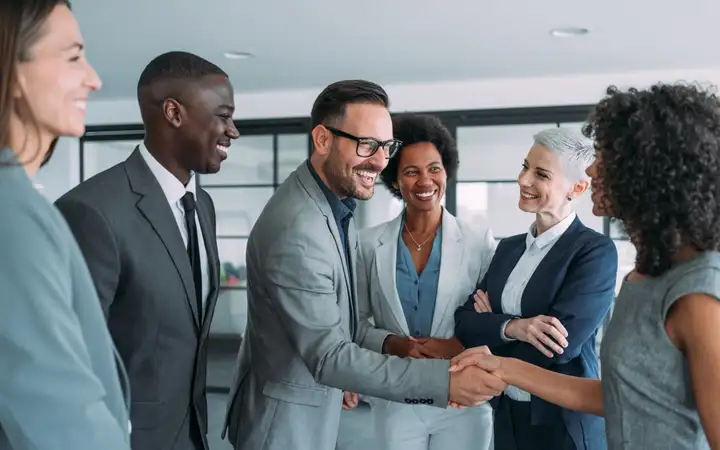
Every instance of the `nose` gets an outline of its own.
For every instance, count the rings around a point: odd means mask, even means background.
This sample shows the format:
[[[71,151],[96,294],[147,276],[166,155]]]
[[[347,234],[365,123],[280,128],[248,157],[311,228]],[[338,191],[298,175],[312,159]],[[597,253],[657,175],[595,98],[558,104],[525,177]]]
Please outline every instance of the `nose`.
[[[384,148],[379,148],[370,158],[368,158],[373,165],[380,170],[382,170],[386,167],[388,163],[387,152]]]
[[[527,187],[531,186],[530,175],[526,172],[521,172],[519,176],[518,177],[518,183],[520,186]]]
[[[424,171],[419,171],[419,178],[417,182],[418,185],[422,187],[423,186],[429,186],[433,184],[432,179],[428,171],[422,170]]]
[[[91,64],[88,62],[86,66],[86,81],[85,83],[88,88],[93,91],[97,91],[101,89],[102,85],[101,79]]]
[[[230,123],[230,124],[226,131],[226,135],[232,139],[238,139],[240,136],[239,132],[236,127],[234,122],[231,118]]]
[[[596,166],[597,162],[595,160],[585,171],[586,175],[592,178],[593,178],[596,173]]]

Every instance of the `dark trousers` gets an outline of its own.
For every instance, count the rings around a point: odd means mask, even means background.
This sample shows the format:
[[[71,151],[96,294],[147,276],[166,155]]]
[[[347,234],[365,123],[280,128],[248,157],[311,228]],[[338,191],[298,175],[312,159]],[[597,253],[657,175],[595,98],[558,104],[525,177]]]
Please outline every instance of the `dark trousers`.
[[[562,420],[546,424],[531,425],[530,402],[523,402],[515,401],[504,395],[499,399],[499,403],[495,411],[494,426],[494,440],[495,450],[577,450],[575,445]]]

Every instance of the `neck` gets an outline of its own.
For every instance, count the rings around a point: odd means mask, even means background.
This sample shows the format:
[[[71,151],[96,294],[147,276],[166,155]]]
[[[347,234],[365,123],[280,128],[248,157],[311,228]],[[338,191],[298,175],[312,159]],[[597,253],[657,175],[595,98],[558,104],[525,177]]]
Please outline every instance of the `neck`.
[[[15,153],[18,160],[24,167],[29,176],[32,177],[36,174],[45,158],[55,137],[50,134],[41,130],[34,132],[34,127],[29,126],[21,122],[16,116],[12,116],[11,121],[10,146],[11,150]]]
[[[536,235],[538,236],[554,226],[566,218],[572,213],[572,209],[568,203],[558,210],[551,212],[536,213]]]
[[[173,143],[171,139],[166,138],[162,136],[157,136],[147,133],[144,139],[144,143],[150,154],[166,169],[180,181],[183,185],[187,185],[190,179],[190,170],[183,167],[171,153],[166,150],[178,147],[178,144]]]
[[[327,176],[324,171],[324,161],[321,155],[313,152],[310,158],[310,162],[313,168],[318,175],[326,186],[332,192],[341,200],[345,199],[347,197],[337,192],[337,191],[329,181]]]
[[[435,231],[440,226],[442,218],[442,208],[439,204],[438,207],[428,211],[421,211],[408,206],[405,210],[405,223],[408,229],[412,232],[421,235],[427,234]]]

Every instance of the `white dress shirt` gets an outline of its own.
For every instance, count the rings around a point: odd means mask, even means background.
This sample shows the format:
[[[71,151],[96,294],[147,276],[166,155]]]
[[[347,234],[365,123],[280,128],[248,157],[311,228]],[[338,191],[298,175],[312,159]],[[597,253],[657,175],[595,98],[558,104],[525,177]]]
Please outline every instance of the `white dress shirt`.
[[[508,278],[503,290],[501,301],[503,313],[520,317],[522,313],[522,299],[525,287],[539,265],[560,237],[570,226],[576,218],[577,213],[573,212],[564,219],[540,235],[536,237],[536,223],[532,224],[526,236],[526,249]],[[531,401],[529,393],[513,386],[508,386],[505,392],[512,399],[518,401]]]
[[[186,187],[150,154],[144,143],[140,143],[139,148],[142,156],[159,183],[167,199],[186,248],[188,247],[188,234],[185,222],[185,213],[181,199],[187,192],[191,192],[197,202],[195,173],[191,173],[191,177]],[[197,230],[202,280],[202,297],[203,306],[205,305],[210,291],[210,283],[207,250],[206,250],[204,238],[196,210],[196,217],[195,219]],[[204,318],[204,310],[202,316]]]

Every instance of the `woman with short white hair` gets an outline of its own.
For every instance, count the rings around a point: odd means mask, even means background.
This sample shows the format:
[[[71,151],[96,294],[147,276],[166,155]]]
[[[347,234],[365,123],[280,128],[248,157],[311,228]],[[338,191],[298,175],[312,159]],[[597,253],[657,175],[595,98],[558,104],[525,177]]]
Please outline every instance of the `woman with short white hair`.
[[[506,238],[499,243],[492,261],[476,292],[455,314],[455,335],[465,347],[488,346],[493,354],[516,358],[559,373],[595,378],[599,376],[595,341],[598,330],[613,301],[617,267],[617,250],[609,238],[583,225],[573,209],[573,204],[590,186],[585,170],[594,162],[594,145],[578,129],[552,128],[538,133],[524,161],[518,178],[519,190],[518,208],[536,216],[527,233]],[[492,400],[495,411],[494,437],[496,450],[605,450],[604,422],[602,418],[561,408],[510,385],[503,395]]]

